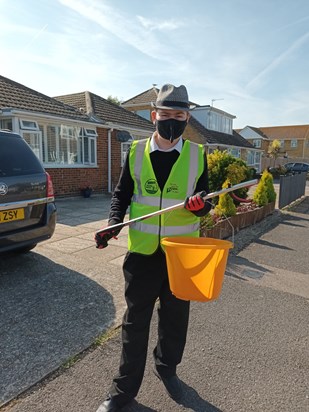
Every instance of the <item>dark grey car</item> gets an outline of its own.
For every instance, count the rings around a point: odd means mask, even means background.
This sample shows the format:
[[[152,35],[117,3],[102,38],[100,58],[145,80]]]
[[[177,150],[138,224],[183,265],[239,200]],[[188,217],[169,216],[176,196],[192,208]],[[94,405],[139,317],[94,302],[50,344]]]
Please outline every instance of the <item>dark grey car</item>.
[[[309,165],[308,163],[300,162],[296,162],[294,163],[287,163],[283,165],[285,169],[289,172],[294,173],[299,173],[304,172],[308,173],[309,171]]]
[[[52,182],[50,177],[28,144],[18,134],[6,131],[0,131],[0,253],[11,251],[25,252],[34,248],[38,242],[48,239],[53,235],[56,223],[56,208],[53,189]]]

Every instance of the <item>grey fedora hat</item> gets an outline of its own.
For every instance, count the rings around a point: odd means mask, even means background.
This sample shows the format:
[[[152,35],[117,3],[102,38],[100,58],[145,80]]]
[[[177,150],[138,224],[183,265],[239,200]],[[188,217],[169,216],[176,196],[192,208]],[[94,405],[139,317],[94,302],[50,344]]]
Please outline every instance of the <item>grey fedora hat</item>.
[[[186,87],[183,85],[177,87],[171,84],[166,84],[161,87],[158,93],[157,98],[155,103],[152,103],[152,106],[157,109],[162,109],[177,110],[188,111],[191,109],[187,91]]]

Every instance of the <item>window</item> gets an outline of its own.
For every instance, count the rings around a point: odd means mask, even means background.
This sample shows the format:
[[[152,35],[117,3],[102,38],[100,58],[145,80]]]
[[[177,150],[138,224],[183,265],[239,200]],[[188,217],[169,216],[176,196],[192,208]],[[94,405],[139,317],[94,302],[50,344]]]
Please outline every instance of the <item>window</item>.
[[[0,129],[4,130],[8,130],[12,131],[13,130],[12,125],[12,119],[0,119]]]
[[[228,134],[233,134],[232,127],[232,119],[221,114],[210,111],[208,113],[208,124],[206,127],[212,130]]]
[[[147,110],[148,109],[144,109],[142,110],[137,110],[135,113],[140,116],[150,121],[150,113],[149,109]]]
[[[30,120],[26,120],[20,119],[20,129],[27,130],[39,130],[38,123],[35,121]]]
[[[41,132],[31,132],[21,131],[21,134],[24,139],[29,145],[37,157],[41,160],[42,158],[42,139]]]
[[[237,158],[240,158],[240,149],[234,148],[230,149],[228,149],[228,153]]]
[[[257,148],[261,148],[261,139],[253,139],[253,145]]]
[[[86,137],[81,138],[82,143],[81,146],[83,149],[83,163],[86,164],[95,164],[96,162],[95,144],[96,140],[85,136]]]
[[[298,144],[298,141],[296,139],[292,139],[294,140],[291,140],[290,145],[291,148],[297,148]]]
[[[260,172],[261,162],[261,152],[253,151],[248,151],[247,154],[247,165],[255,168],[257,172]]]
[[[67,124],[43,124],[37,125],[36,121],[26,123],[20,119],[20,124],[29,129],[21,130],[21,134],[30,146],[37,156],[45,165],[50,167],[59,165],[64,166],[79,166],[86,165],[95,166],[97,161],[97,133],[95,128],[85,128],[78,126]],[[30,130],[37,126],[39,131]]]
[[[132,141],[128,141],[130,142],[125,142],[121,143],[121,168],[124,164],[124,163],[128,149],[130,148]]]
[[[97,137],[97,134],[96,129],[94,129],[84,128],[84,135],[87,136]]]
[[[284,148],[285,141],[284,140],[280,140],[280,148]]]

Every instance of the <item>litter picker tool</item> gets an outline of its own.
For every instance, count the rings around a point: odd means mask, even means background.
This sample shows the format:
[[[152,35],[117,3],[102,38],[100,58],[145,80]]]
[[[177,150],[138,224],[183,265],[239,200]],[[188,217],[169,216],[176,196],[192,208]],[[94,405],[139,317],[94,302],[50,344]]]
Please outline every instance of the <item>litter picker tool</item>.
[[[140,221],[172,211],[179,209],[184,208],[185,201],[184,202],[162,209],[158,210],[158,211],[141,216],[124,222],[106,227],[97,231],[96,234],[100,234],[109,233],[114,230],[119,232],[123,228],[132,224],[133,223]],[[203,197],[204,201],[239,189],[252,186],[258,183],[258,179],[254,179],[249,181],[243,182],[221,190],[214,192],[210,193]]]

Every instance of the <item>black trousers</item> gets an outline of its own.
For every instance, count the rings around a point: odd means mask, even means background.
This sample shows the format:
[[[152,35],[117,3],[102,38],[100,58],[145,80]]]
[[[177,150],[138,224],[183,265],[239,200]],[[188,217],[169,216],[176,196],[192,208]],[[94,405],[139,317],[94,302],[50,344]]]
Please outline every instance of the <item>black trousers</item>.
[[[176,374],[176,367],[181,361],[186,341],[189,316],[189,310],[190,302],[178,299],[171,293],[169,286],[165,254],[159,248],[154,254],[149,256],[131,253],[127,253],[123,267],[125,282],[125,295],[127,307],[123,320],[122,331],[122,351],[119,372],[114,379],[110,390],[110,394],[120,406],[132,400],[137,394],[143,378],[147,354],[150,324],[155,302],[159,297],[158,316],[158,338],[156,346],[153,351],[155,366],[162,376],[170,376]]]

